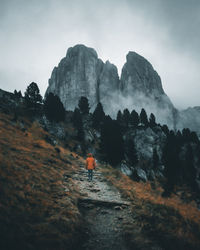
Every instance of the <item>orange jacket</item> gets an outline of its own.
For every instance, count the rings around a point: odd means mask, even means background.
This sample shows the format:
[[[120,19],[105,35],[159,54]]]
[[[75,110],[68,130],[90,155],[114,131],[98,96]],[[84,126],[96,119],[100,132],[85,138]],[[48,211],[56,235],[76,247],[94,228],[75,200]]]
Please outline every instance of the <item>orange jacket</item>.
[[[96,165],[95,159],[92,157],[88,157],[86,160],[86,169],[89,170],[95,169]]]

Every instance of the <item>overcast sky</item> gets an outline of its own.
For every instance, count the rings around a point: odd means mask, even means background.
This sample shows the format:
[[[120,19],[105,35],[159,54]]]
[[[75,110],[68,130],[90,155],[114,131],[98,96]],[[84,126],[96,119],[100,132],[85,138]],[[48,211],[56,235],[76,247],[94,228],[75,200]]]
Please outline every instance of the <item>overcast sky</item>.
[[[164,89],[176,107],[181,108],[200,105],[200,0],[69,0],[0,0],[0,88],[8,91],[21,90],[23,94],[27,86],[33,81],[37,83],[43,96],[44,95],[52,70],[66,54],[67,48],[79,44],[84,44],[95,49],[102,60],[108,60],[117,66],[120,74],[122,66],[125,62],[128,51],[134,51],[145,57],[150,62],[161,77]]]

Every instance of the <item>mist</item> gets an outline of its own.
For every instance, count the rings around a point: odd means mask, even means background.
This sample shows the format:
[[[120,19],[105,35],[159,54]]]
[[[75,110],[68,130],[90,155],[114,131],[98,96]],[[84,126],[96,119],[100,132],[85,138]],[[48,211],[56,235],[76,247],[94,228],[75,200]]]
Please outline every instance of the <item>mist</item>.
[[[37,83],[43,96],[53,69],[66,54],[68,48],[77,44],[84,44],[95,49],[102,60],[108,60],[117,66],[120,75],[128,51],[134,51],[146,58],[160,75],[165,93],[169,96],[174,105],[180,109],[200,105],[199,95],[200,87],[200,64],[199,60],[200,28],[200,2],[196,0],[173,0],[145,0],[141,1],[137,0],[111,0],[107,1],[83,0],[70,1],[66,0],[27,1],[23,0],[0,0],[0,7],[0,88],[13,92],[15,89],[25,91],[26,87],[33,81]]]

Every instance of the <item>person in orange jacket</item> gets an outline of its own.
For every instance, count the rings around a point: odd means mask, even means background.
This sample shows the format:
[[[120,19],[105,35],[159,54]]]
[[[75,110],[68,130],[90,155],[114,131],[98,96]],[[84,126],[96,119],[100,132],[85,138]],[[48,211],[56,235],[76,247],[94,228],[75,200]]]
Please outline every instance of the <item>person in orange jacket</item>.
[[[92,181],[93,175],[93,171],[96,167],[96,162],[92,154],[90,153],[89,153],[87,158],[86,161],[86,168],[88,171],[88,180],[91,181]]]

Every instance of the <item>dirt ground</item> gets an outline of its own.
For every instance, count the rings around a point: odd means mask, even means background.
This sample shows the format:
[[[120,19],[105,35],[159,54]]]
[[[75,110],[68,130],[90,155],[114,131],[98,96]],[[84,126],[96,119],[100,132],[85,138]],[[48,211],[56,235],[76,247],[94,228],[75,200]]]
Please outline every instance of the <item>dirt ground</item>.
[[[73,175],[73,179],[79,187],[83,197],[79,201],[79,208],[81,212],[82,216],[84,220],[84,226],[82,238],[78,247],[76,245],[76,250],[90,250],[94,249],[99,250],[103,250],[107,249],[112,250],[127,250],[132,249],[128,246],[124,232],[124,226],[133,223],[134,217],[133,219],[129,201],[122,199],[119,192],[115,187],[108,184],[102,174],[100,170],[95,170],[94,173],[93,180],[90,182],[88,181],[87,170],[84,169],[84,164],[80,165],[80,170]],[[157,247],[149,248],[147,249],[161,250],[161,248]]]

